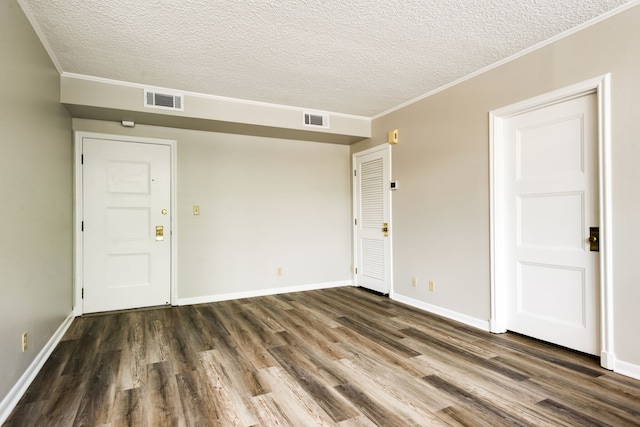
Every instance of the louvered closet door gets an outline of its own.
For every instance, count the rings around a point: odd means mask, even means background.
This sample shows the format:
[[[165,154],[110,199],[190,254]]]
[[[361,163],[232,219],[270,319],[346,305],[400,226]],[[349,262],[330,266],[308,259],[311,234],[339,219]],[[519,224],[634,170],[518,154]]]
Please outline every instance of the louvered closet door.
[[[375,151],[360,155],[356,154],[355,159],[356,234],[356,277],[357,285],[386,294],[390,292],[391,284],[390,267],[391,263],[390,226],[390,202],[389,193],[390,171],[389,150],[387,146]],[[383,231],[387,228],[388,232]]]

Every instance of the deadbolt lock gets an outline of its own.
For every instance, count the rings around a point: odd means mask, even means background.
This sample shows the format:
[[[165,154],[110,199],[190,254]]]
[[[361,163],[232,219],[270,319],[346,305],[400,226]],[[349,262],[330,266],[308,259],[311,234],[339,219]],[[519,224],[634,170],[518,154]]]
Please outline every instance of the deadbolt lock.
[[[387,237],[388,235],[388,223],[384,223],[383,226],[384,227],[380,230],[383,232],[384,237]]]

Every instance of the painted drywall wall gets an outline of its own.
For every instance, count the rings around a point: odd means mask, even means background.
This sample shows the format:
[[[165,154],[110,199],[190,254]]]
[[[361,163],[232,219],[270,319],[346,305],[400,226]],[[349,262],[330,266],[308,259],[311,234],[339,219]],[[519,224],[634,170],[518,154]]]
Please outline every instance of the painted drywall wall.
[[[178,230],[178,297],[182,300],[209,300],[235,294],[267,292],[271,290],[297,286],[318,285],[350,281],[350,163],[348,146],[139,125],[134,128],[123,128],[119,123],[81,119],[73,119],[73,129],[81,131],[177,140]],[[200,207],[200,215],[193,216],[193,205]]]
[[[1,152],[0,157],[0,222],[3,226],[0,242],[0,299],[2,306],[0,313],[0,401],[2,401],[36,356],[72,311],[72,147],[71,119],[59,102],[60,77],[18,4],[14,0],[0,1],[0,91],[3,95],[3,101],[0,105]],[[28,347],[25,353],[21,351],[21,334],[28,332]]]
[[[615,355],[621,361],[640,367],[640,340],[638,336],[640,290],[638,269],[640,230],[637,226],[640,207],[640,167],[640,77],[640,5],[620,14],[427,98],[374,120],[371,139],[351,146],[352,153],[386,142],[386,133],[399,128],[400,143],[393,147],[393,178],[399,181],[401,188],[393,193],[394,289],[397,294],[484,321],[490,317],[489,138],[489,111],[610,72],[612,87],[613,249]],[[427,292],[428,280],[435,280],[436,292]],[[419,287],[411,287],[411,276],[418,277]]]

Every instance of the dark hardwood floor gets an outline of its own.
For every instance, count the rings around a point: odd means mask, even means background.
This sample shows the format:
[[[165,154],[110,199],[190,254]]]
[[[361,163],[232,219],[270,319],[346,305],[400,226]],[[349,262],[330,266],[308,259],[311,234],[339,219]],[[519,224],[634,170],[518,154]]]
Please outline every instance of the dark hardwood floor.
[[[491,426],[640,426],[640,382],[599,368],[597,359],[511,334],[492,335],[403,305],[356,288],[340,288],[199,305],[81,317],[74,322],[4,426],[438,426],[442,425]]]

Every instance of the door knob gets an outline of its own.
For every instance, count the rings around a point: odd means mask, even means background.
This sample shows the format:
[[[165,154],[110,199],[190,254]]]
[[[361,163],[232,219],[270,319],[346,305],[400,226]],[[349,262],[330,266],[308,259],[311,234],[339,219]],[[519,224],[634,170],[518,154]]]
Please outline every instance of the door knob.
[[[588,239],[590,243],[590,251],[599,251],[599,227],[590,227],[590,235]]]

